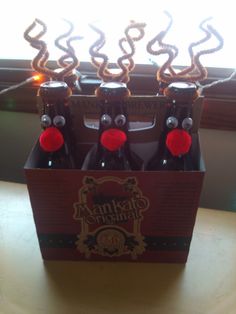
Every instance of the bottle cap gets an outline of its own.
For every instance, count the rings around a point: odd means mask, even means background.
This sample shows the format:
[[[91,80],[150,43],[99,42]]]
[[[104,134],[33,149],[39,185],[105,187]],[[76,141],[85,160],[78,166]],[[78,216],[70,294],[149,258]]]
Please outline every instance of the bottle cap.
[[[130,96],[130,92],[125,83],[119,82],[106,82],[104,83],[103,83],[96,89],[95,94],[99,99],[109,101],[116,101],[122,99],[122,100]]]
[[[40,86],[39,92],[39,96],[43,99],[49,103],[53,103],[58,100],[62,100],[66,99],[71,96],[72,93],[71,90],[65,82],[61,81],[49,81],[42,83]]]
[[[191,102],[195,100],[199,95],[197,90],[197,86],[193,83],[189,82],[174,82],[170,84],[164,90],[164,95],[170,98],[175,100],[177,102]]]

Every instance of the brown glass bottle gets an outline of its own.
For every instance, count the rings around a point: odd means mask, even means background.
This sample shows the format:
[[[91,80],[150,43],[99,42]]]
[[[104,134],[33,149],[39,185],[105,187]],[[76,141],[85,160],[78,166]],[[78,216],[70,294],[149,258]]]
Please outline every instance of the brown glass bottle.
[[[71,128],[71,118],[68,104],[68,100],[71,94],[71,90],[65,82],[59,81],[49,81],[41,84],[38,94],[41,98],[43,103],[43,108],[41,118],[41,125],[43,129],[39,139],[40,153],[41,157],[38,166],[40,168],[63,169],[70,169],[75,168],[73,146],[73,138]]]
[[[98,142],[91,155],[87,168],[91,170],[140,170],[142,166],[142,162],[138,156],[132,151],[131,152],[128,136],[128,117],[125,106],[125,100],[129,97],[130,93],[126,85],[127,84],[116,82],[110,82],[106,83],[103,83],[97,88],[95,92],[99,102],[101,110],[100,117]]]
[[[198,96],[197,88],[195,84],[186,82],[174,82],[164,89],[164,95],[167,96],[168,101],[166,104],[166,114],[164,119],[163,128],[159,140],[158,147],[156,152],[147,165],[146,170],[156,170],[163,171],[161,170],[187,171],[198,170],[198,163],[196,162],[196,158],[193,154],[191,146],[191,129],[193,125],[192,114],[192,106],[194,101]]]

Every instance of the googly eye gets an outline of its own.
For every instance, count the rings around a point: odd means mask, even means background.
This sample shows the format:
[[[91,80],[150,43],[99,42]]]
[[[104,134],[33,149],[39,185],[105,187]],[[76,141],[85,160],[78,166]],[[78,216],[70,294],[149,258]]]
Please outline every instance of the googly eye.
[[[58,115],[54,117],[53,120],[53,124],[57,127],[59,128],[64,126],[66,122],[64,117],[60,115]]]
[[[185,118],[182,122],[182,128],[186,130],[190,130],[191,129],[193,125],[193,121],[192,118],[188,117],[189,118]]]
[[[167,127],[172,129],[177,127],[178,126],[178,122],[177,118],[173,117],[175,116],[170,116],[166,121],[166,125]]]
[[[44,127],[49,127],[52,123],[51,118],[47,115],[45,114],[41,116],[41,126]]]
[[[103,126],[107,126],[111,125],[112,121],[112,118],[107,114],[103,114],[101,117],[101,123]]]
[[[126,117],[122,114],[118,115],[117,115],[114,120],[115,124],[119,127],[121,127],[125,125],[126,121]]]

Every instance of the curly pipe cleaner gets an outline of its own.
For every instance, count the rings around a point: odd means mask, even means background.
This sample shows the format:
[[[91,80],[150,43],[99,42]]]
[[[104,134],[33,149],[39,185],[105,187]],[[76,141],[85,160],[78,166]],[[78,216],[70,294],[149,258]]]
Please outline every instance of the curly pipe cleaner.
[[[173,58],[171,62],[177,57],[178,53],[178,48],[174,45],[168,44],[163,42],[163,40],[166,35],[170,29],[173,23],[173,20],[171,14],[166,11],[163,12],[168,16],[169,20],[169,24],[167,25],[166,29],[157,34],[153,39],[148,42],[147,47],[147,51],[151,54],[156,55],[155,52],[157,51],[153,50],[153,45],[157,42],[161,48],[166,49],[168,49],[168,51],[172,50],[173,54]],[[168,68],[169,72],[172,76],[176,74],[170,63],[167,68]]]
[[[170,47],[165,47],[167,48],[157,50],[157,51],[153,50],[152,46],[155,42],[155,40],[150,41],[147,46],[147,50],[150,54],[157,55],[168,53],[169,57],[162,67],[157,71],[157,80],[167,83],[171,83],[175,81],[185,81],[196,82],[205,79],[207,76],[207,71],[205,67],[201,63],[199,58],[203,55],[210,54],[219,50],[223,47],[223,39],[219,33],[210,25],[206,25],[206,29],[203,25],[209,20],[209,18],[200,23],[200,28],[206,33],[205,37],[196,42],[191,43],[189,47],[189,52],[191,59],[191,66],[186,68],[180,72],[176,74],[170,71],[170,75],[165,73],[167,69],[169,69],[174,58],[175,58],[175,54]],[[216,47],[211,48],[199,51],[195,56],[193,52],[193,47],[198,45],[209,40],[213,34],[219,42]]]
[[[222,37],[211,25],[207,25],[208,30],[215,36],[218,41],[218,42],[217,46],[209,49],[203,50],[199,52],[195,55],[194,60],[195,67],[199,70],[199,74],[197,75],[190,75],[189,77],[189,81],[197,81],[205,79],[207,76],[207,70],[201,65],[200,60],[199,60],[202,55],[210,54],[222,49],[223,45],[224,45],[224,41]]]
[[[56,80],[63,80],[63,78],[75,68],[78,64],[78,60],[74,54],[69,48],[65,51],[67,52],[69,57],[72,58],[73,62],[69,64],[60,72],[59,73],[53,70],[46,68],[46,63],[48,59],[49,55],[47,48],[47,46],[45,42],[39,39],[43,35],[45,34],[47,28],[46,27],[45,23],[38,19],[36,19],[26,30],[24,33],[24,37],[29,43],[30,41],[31,46],[39,50],[39,51],[35,58],[33,59],[32,64],[32,68],[36,71],[43,74],[48,76]],[[37,23],[43,26],[43,30],[37,35],[33,37],[31,35],[30,37],[30,32],[36,27]]]
[[[107,55],[103,53],[100,53],[99,50],[104,46],[105,42],[105,33],[98,28],[91,24],[89,24],[90,28],[94,30],[95,32],[99,34],[99,38],[95,41],[89,49],[89,52],[91,56],[91,61],[92,63],[98,70],[97,74],[99,78],[100,78],[104,81],[108,81],[112,80],[113,74],[108,71],[107,67],[109,63],[109,60]],[[101,62],[97,61],[96,58],[102,59],[103,61]]]
[[[38,19],[34,19],[36,20],[26,29],[24,33],[24,37],[31,45],[33,47],[39,50],[40,50],[40,52],[37,56],[36,61],[39,66],[43,68],[47,62],[47,61],[49,57],[49,53],[47,49],[47,47],[44,41],[41,41],[40,39],[47,31],[47,27],[45,23]],[[32,38],[29,34],[37,25],[38,24],[42,26],[42,30],[36,35],[33,37]],[[35,69],[33,62],[32,62],[32,67]]]
[[[122,38],[119,42],[119,45],[124,55],[117,60],[117,64],[121,70],[120,73],[116,74],[112,73],[108,68],[109,62],[108,56],[98,51],[104,46],[105,42],[105,35],[101,30],[91,24],[90,27],[100,35],[99,39],[91,46],[89,51],[92,57],[92,63],[98,70],[97,74],[104,82],[111,81],[118,81],[128,83],[129,79],[128,73],[134,68],[134,63],[132,59],[131,59],[135,52],[134,41],[137,41],[144,37],[144,32],[143,28],[147,25],[143,23],[136,23],[132,22],[126,29],[125,32],[126,38]],[[129,34],[130,29],[134,28],[138,29],[139,35],[132,38]],[[131,48],[131,52],[128,54],[123,45],[124,42],[128,42]],[[129,65],[127,66],[122,62],[127,59],[129,61]],[[99,58],[103,60],[102,62],[98,62],[95,58]]]
[[[207,29],[211,35],[214,35],[218,41],[218,43],[216,47],[211,48],[199,51],[194,57],[193,55],[193,64],[196,69],[198,73],[189,74],[185,75],[177,74],[175,80],[177,79],[182,81],[187,80],[187,81],[196,82],[204,79],[207,78],[207,73],[208,75],[206,68],[201,64],[200,59],[201,56],[213,53],[219,50],[223,47],[224,42],[222,37],[221,36],[211,25],[207,25]]]
[[[131,40],[136,41],[138,41],[144,37],[145,33],[143,28],[140,28],[138,29],[139,33],[137,36],[130,36],[127,30],[126,31],[126,37],[120,39],[119,42],[119,46],[121,50],[124,54],[128,54],[127,50],[124,47],[124,43],[126,43],[128,42],[127,38],[131,38]],[[129,65],[128,66],[129,72],[133,70],[135,66],[134,60],[133,60],[131,56],[128,60],[129,61]],[[132,48],[132,43],[131,45],[131,50]]]
[[[73,53],[74,58],[71,59],[76,63],[77,61],[77,65],[74,68],[80,65],[78,59],[76,62],[75,57],[75,51],[71,44],[72,41],[79,40],[83,38],[80,36],[75,36],[71,37],[66,40],[66,47],[65,47],[61,44],[61,40],[66,38],[70,36],[74,29],[74,28],[73,24],[69,21],[65,19],[63,20],[69,25],[69,29],[63,34],[59,36],[55,39],[55,46],[65,52],[65,55],[64,55],[57,60],[57,63],[60,67],[65,68],[71,64],[67,61],[66,61]]]
[[[204,20],[200,23],[199,28],[205,32],[205,36],[201,39],[198,41],[194,42],[190,44],[188,49],[191,62],[191,63],[190,67],[188,67],[179,72],[178,71],[178,75],[184,75],[192,72],[195,68],[194,59],[194,55],[193,48],[203,43],[208,41],[211,37],[211,32],[207,29],[203,27],[206,22],[212,19],[212,17],[210,17]]]
[[[168,58],[167,60],[161,67],[157,72],[157,76],[156,76],[158,81],[167,82],[167,80],[169,77],[166,73],[165,74],[166,70],[170,68],[171,64],[175,57],[175,55],[171,48],[162,48],[157,51],[153,51],[153,53],[152,54],[157,56],[163,54],[168,54]]]
[[[75,51],[71,44],[72,41],[84,39],[83,38],[82,36],[74,36],[67,39],[66,43],[69,51],[70,49],[71,53],[75,54]],[[58,62],[57,60],[58,65],[62,66],[60,67],[64,67],[68,66],[68,62],[66,61],[70,56],[68,52],[66,54],[59,58]],[[76,67],[78,67],[80,62],[78,60],[78,63]]]
[[[131,22],[131,24],[126,28],[125,33],[126,38],[124,38],[119,41],[119,45],[124,55],[119,58],[118,57],[117,63],[119,67],[120,67],[122,71],[120,75],[117,76],[116,80],[126,83],[129,81],[129,72],[133,70],[135,66],[132,56],[133,57],[135,53],[135,47],[134,42],[142,39],[145,35],[144,28],[147,25],[144,23],[139,23]],[[129,32],[133,29],[135,29],[139,31],[139,35],[134,37],[129,34]],[[123,46],[123,44],[126,40],[129,45],[131,50],[129,54]],[[128,60],[129,64],[128,65],[124,64],[124,60]]]

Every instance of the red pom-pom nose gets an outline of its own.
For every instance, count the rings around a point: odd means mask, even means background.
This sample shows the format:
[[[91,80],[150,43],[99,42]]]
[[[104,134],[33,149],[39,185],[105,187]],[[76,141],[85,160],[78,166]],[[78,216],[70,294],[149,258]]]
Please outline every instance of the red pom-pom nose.
[[[64,139],[62,133],[55,127],[50,127],[46,129],[45,129],[40,136],[39,141],[41,147],[44,151],[48,152],[52,152],[56,151],[60,149],[64,143]]]
[[[188,153],[192,143],[192,139],[188,132],[182,129],[174,129],[168,133],[166,140],[166,145],[167,147],[170,151],[173,156],[179,156]]]
[[[126,133],[118,129],[108,129],[102,133],[100,141],[103,147],[105,147],[107,150],[112,151],[112,152],[117,150],[126,142],[127,138]]]

